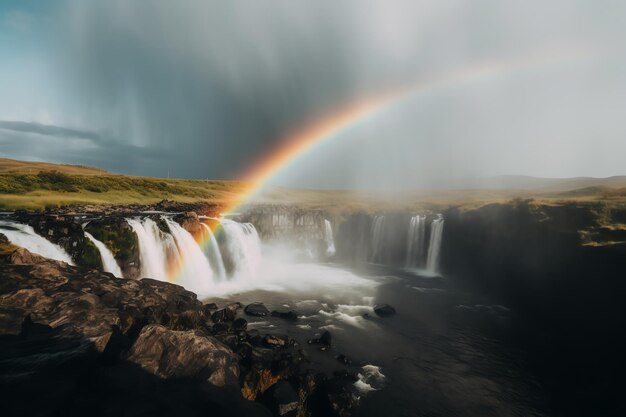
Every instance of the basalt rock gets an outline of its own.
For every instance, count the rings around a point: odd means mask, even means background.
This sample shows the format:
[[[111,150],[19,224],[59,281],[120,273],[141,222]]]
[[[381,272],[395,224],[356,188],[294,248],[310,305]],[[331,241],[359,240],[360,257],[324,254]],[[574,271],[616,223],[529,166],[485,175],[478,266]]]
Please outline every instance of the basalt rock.
[[[258,302],[247,305],[244,310],[245,314],[252,316],[262,317],[267,315],[269,314],[269,310],[267,309],[263,303]]]
[[[133,344],[127,359],[132,362],[136,363],[149,372],[163,378],[180,378],[184,377],[205,379],[211,384],[222,387],[229,385],[237,385],[239,370],[236,357],[232,351],[216,339],[199,330],[175,331],[166,328],[160,325],[148,325],[143,328],[137,339]]]
[[[260,399],[260,402],[268,407],[274,416],[287,417],[296,417],[297,412],[299,397],[295,390],[289,382],[282,380],[273,385],[263,393]]]
[[[70,415],[76,410],[76,398],[80,398],[81,409],[97,406],[111,414],[120,409],[140,410],[142,415],[172,414],[165,398],[171,398],[178,414],[196,415],[209,411],[213,415],[265,415],[260,400],[284,415],[311,415],[313,402],[306,401],[316,384],[309,384],[304,367],[308,358],[295,341],[284,335],[260,335],[257,330],[246,330],[246,319],[234,317],[241,304],[233,303],[218,311],[199,301],[196,295],[179,286],[149,279],[130,280],[93,270],[87,270],[50,260],[22,251],[12,259],[0,258],[0,389],[12,399],[5,407],[9,414],[50,415],[54,412]],[[102,403],[95,397],[98,392],[116,392],[115,396]],[[209,316],[211,312],[232,320],[212,324]],[[320,336],[320,343],[331,344],[329,333]],[[283,384],[272,387],[280,381],[290,381],[292,392]],[[254,304],[257,313],[268,310],[261,304]],[[45,396],[46,402],[28,401]],[[243,398],[260,401],[255,403],[241,402]],[[295,406],[293,392],[298,394]]]
[[[178,214],[172,218],[173,220],[180,224],[182,228],[183,228],[195,237],[193,238],[198,238],[203,233],[204,229],[201,222],[199,221],[198,216],[195,212],[189,211]]]
[[[318,345],[322,345],[322,347],[328,347],[331,345],[332,341],[332,336],[330,332],[328,331],[324,331],[320,336],[319,338],[309,339],[308,342],[309,344]]]
[[[211,316],[212,321],[215,323],[220,323],[231,322],[235,319],[236,313],[233,309],[227,307],[227,308],[220,309],[214,312]]]
[[[374,308],[374,312],[381,317],[388,317],[392,315],[396,314],[396,309],[391,306],[387,304],[379,304],[381,305],[376,305]]]
[[[243,318],[238,318],[233,321],[233,328],[235,331],[246,330],[247,328],[247,320]]]
[[[276,317],[282,318],[288,320],[294,321],[298,319],[298,314],[296,311],[292,310],[285,312],[281,312],[274,310],[271,312],[271,316]]]

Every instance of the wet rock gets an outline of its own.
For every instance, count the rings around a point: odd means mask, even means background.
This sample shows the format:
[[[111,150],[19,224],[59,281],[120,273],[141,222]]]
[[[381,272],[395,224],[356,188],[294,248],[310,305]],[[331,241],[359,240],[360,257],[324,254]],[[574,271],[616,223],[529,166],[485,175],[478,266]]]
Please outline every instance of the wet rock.
[[[295,417],[297,412],[299,397],[291,384],[287,381],[281,380],[274,384],[263,393],[260,398],[260,402],[270,409],[274,416],[287,417]]]
[[[362,313],[362,317],[367,320],[369,320],[373,317],[368,313],[364,313],[363,315]]]
[[[288,336],[284,335],[274,335],[268,334],[264,336],[263,340],[263,344],[266,346],[273,348],[282,348],[287,346],[289,342]]]
[[[387,304],[379,304],[381,305],[376,305],[374,308],[374,312],[381,317],[387,317],[396,314],[396,309],[391,306]]]
[[[203,308],[207,313],[218,309],[218,307],[216,303],[207,303],[203,305]]]
[[[181,227],[187,231],[195,237],[201,236],[204,228],[198,218],[197,214],[193,211],[180,213],[173,217],[173,220],[178,223]]]
[[[296,321],[298,318],[298,314],[296,311],[292,310],[285,312],[281,312],[274,310],[271,312],[271,316],[293,321]]]
[[[230,322],[234,320],[235,318],[236,312],[229,308],[224,308],[214,312],[211,316],[212,321],[215,323],[219,323]]]
[[[343,354],[338,354],[335,358],[337,361],[341,363],[346,365],[350,365],[352,364],[352,360],[351,360]]]
[[[262,338],[259,331],[256,329],[252,329],[247,331],[248,342],[255,346],[260,344]]]
[[[170,330],[160,325],[149,325],[144,327],[129,352],[128,360],[141,366],[144,370],[163,378],[196,378],[202,375],[211,384],[222,387],[229,385],[237,385],[239,372],[236,355],[227,347],[214,338],[198,330],[180,331]]]
[[[269,310],[267,309],[263,303],[258,302],[247,305],[244,310],[245,314],[252,316],[261,317],[263,317],[269,314]]]
[[[215,335],[224,334],[228,332],[229,330],[229,326],[225,323],[216,323],[212,326],[211,331],[211,333]]]
[[[326,330],[321,334],[319,338],[309,339],[308,342],[309,344],[318,345],[323,345],[323,347],[328,347],[331,345],[332,341],[332,336],[330,332]]]
[[[232,326],[235,331],[247,330],[247,320],[243,318],[238,318],[233,321],[233,325]]]

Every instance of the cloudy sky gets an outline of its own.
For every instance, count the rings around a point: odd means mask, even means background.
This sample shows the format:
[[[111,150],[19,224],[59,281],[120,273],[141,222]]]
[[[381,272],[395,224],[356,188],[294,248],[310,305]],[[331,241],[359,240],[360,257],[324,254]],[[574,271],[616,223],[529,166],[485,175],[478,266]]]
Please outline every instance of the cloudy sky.
[[[271,182],[275,184],[323,188],[376,187],[417,188],[450,184],[456,181],[505,174],[557,177],[626,175],[626,22],[626,3],[618,1],[555,0],[551,1],[484,0],[383,1],[356,0],[174,1],[4,0],[0,2],[0,157],[93,165],[116,172],[138,175],[237,179],[250,167],[307,126],[364,100],[425,84],[432,88],[416,89],[373,116],[354,124],[281,171]]]

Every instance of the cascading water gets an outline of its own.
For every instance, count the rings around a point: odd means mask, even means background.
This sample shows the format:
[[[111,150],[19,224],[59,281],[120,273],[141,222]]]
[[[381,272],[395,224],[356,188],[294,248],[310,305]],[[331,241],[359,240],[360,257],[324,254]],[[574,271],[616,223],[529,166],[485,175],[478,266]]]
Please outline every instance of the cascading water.
[[[371,228],[371,253],[370,262],[381,262],[382,259],[384,240],[385,216],[375,216]]]
[[[208,259],[191,234],[176,222],[164,216],[163,219],[167,224],[174,239],[178,254],[175,260],[174,270],[170,269],[170,273],[174,279],[178,278],[184,287],[198,293],[208,293],[213,282],[213,278],[214,274]]]
[[[435,274],[439,273],[439,262],[440,252],[442,237],[444,222],[443,216],[440,213],[437,218],[431,222],[431,227],[430,240],[429,244],[427,262],[426,267],[429,272]]]
[[[0,221],[0,233],[4,234],[8,239],[13,244],[24,248],[31,252],[45,257],[51,259],[66,262],[71,265],[74,265],[69,254],[59,246],[47,240],[43,237],[37,234],[32,227],[24,224],[14,222]]]
[[[411,218],[409,228],[407,242],[407,247],[406,260],[405,264],[407,268],[413,268],[422,267],[424,263],[425,249],[424,243],[425,243],[426,220],[426,216],[420,215],[416,215]]]
[[[87,238],[94,244],[99,251],[104,271],[111,273],[117,277],[123,277],[122,272],[114,257],[112,253],[104,243],[98,240],[94,237],[90,233],[85,231],[84,233]]]
[[[329,220],[325,219],[324,222],[325,227],[324,232],[324,240],[326,244],[326,256],[331,257],[336,254],[336,250],[334,240],[332,225]]]
[[[260,239],[254,226],[250,223],[239,223],[232,220],[222,218],[220,220],[222,231],[220,236],[223,240],[221,242],[222,257],[224,258],[224,263],[229,266],[229,271],[234,275],[241,275],[254,276],[261,259]]]
[[[224,263],[217,240],[214,235],[209,226],[203,223],[202,224],[205,236],[202,237],[202,241],[206,242],[201,246],[210,263],[218,279],[222,280],[226,277],[226,273]]]
[[[142,220],[134,219],[127,219],[127,221],[137,236],[139,244],[140,259],[141,265],[141,276],[151,278],[162,281],[168,281],[168,266],[167,253],[175,252],[175,244],[171,235],[163,233],[155,222],[151,218],[146,218]]]

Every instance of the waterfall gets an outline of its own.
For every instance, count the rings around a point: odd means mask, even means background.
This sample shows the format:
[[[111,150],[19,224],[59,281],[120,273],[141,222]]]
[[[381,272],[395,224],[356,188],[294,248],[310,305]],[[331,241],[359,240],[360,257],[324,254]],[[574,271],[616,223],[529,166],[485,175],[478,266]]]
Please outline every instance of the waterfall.
[[[215,273],[220,280],[224,279],[226,275],[224,263],[220,250],[218,243],[213,233],[208,225],[202,223],[205,235],[202,238],[202,248],[210,263]]]
[[[258,266],[261,259],[260,239],[256,230],[251,223],[239,223],[232,220],[222,218],[220,220],[222,231],[223,244],[221,246],[222,254],[225,264],[229,265],[231,273],[238,275],[240,274],[255,275]]]
[[[385,216],[375,216],[371,228],[371,262],[380,262],[382,253],[384,246],[384,236],[385,220]]]
[[[326,244],[327,249],[326,250],[326,257],[330,257],[334,256],[336,252],[333,233],[332,226],[329,220],[325,219],[324,222],[325,226],[324,233],[324,240]]]
[[[167,257],[168,252],[171,253],[174,245],[173,238],[168,234],[163,233],[155,222],[151,218],[146,218],[140,221],[136,219],[127,219],[127,221],[137,236],[139,244],[140,259],[141,265],[141,276],[151,278],[162,281],[168,281],[167,270],[168,270]]]
[[[31,226],[19,223],[0,221],[0,233],[3,233],[11,243],[26,249],[31,252],[45,257],[51,259],[66,262],[71,265],[74,265],[70,256],[64,249],[41,236],[37,234]]]
[[[85,231],[84,233],[87,238],[94,244],[99,251],[104,271],[111,273],[117,277],[123,277],[122,272],[114,257],[112,253],[104,243],[98,240],[94,237],[90,233]]]
[[[163,219],[167,224],[174,239],[179,254],[175,260],[175,270],[170,270],[170,274],[172,278],[180,280],[180,284],[186,288],[199,293],[209,293],[214,274],[207,257],[204,253],[191,234],[176,222],[164,216]]]
[[[443,216],[440,213],[437,218],[431,222],[431,230],[427,261],[426,267],[428,271],[434,274],[439,273],[439,262],[440,252],[444,222]]]
[[[407,247],[406,260],[405,264],[407,268],[421,267],[424,262],[425,249],[424,245],[425,241],[426,221],[426,216],[415,215],[411,218],[409,228],[407,243]]]

